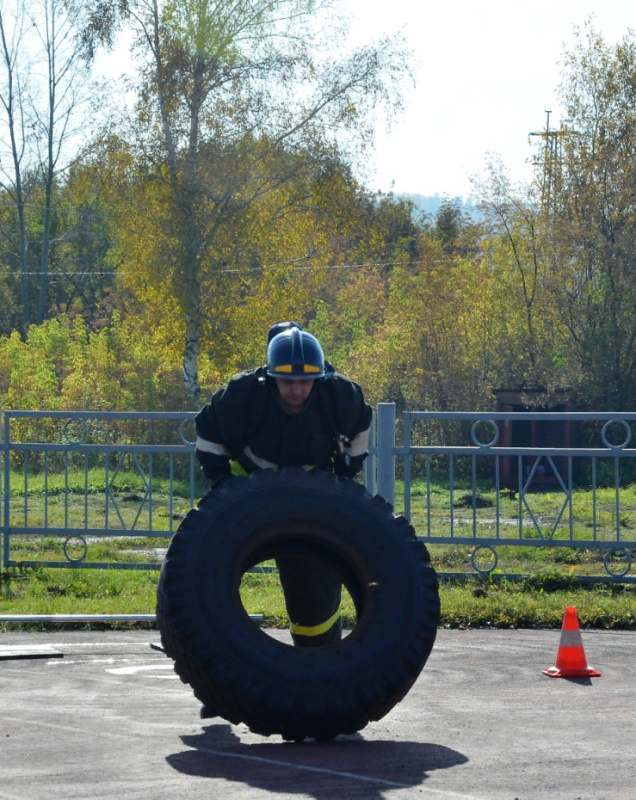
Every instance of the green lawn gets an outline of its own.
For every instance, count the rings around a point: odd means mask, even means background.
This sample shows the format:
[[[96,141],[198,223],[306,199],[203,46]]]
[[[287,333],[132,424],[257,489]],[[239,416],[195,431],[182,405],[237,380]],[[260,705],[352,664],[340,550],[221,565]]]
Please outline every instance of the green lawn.
[[[516,581],[486,581],[470,578],[463,582],[442,580],[440,590],[442,605],[442,625],[449,627],[560,627],[565,606],[576,605],[581,626],[608,628],[636,628],[636,586],[621,584],[581,584],[576,578],[540,568],[528,579]],[[30,568],[15,567],[5,572],[0,587],[0,614],[153,614],[158,573],[154,571]],[[245,574],[241,588],[241,596],[246,612],[264,614],[264,624],[279,627],[288,625],[281,588],[276,574]],[[355,613],[350,597],[345,593],[343,608],[345,623],[349,626],[355,625]],[[113,627],[125,627],[124,623],[113,623]],[[1,623],[2,630],[11,626],[7,623]]]
[[[432,540],[428,545],[433,564],[439,573],[464,573],[464,580],[441,581],[443,626],[560,626],[565,605],[575,605],[582,625],[609,628],[636,628],[636,584],[583,584],[578,578],[605,575],[602,550],[587,546],[592,536],[592,525],[596,522],[596,539],[610,543],[616,536],[616,499],[614,489],[598,489],[595,499],[589,491],[575,490],[572,501],[572,531],[577,547],[530,546],[541,538],[533,524],[524,527],[524,544],[497,546],[498,564],[490,578],[475,578],[471,560],[474,544],[435,544],[435,537],[450,535],[451,499],[448,491],[434,484],[428,494],[424,481],[413,484],[411,518],[417,533],[424,535],[429,529]],[[98,528],[104,525],[107,504],[113,538],[87,536],[85,562],[151,564],[161,560],[170,536],[190,507],[188,483],[176,483],[171,502],[167,481],[154,480],[152,524],[157,536],[125,535],[147,527],[150,520],[144,485],[139,475],[121,472],[107,496],[102,471],[91,471],[86,478],[79,471],[68,476],[30,476],[26,486],[21,475],[12,476],[10,499],[12,527],[31,526]],[[64,536],[45,534],[11,536],[10,557],[19,565],[4,571],[0,585],[0,614],[145,614],[154,613],[157,570],[24,567],[25,562],[65,561]],[[288,624],[281,591],[276,574],[245,575],[241,592],[248,613],[264,613],[266,624],[281,626]],[[555,524],[553,540],[570,538],[570,508],[561,492],[533,493],[528,502],[542,530],[549,533]],[[452,512],[456,537],[472,532],[472,495],[465,486],[454,491]],[[636,527],[636,485],[622,488],[618,526],[623,538],[634,542]],[[495,492],[480,486],[476,516],[480,538],[494,535]],[[506,530],[516,538],[519,498],[508,492],[500,494],[500,536]],[[66,545],[71,559],[84,556],[84,544],[77,538]],[[353,605],[347,595],[342,607],[347,624],[355,624]],[[402,508],[402,495],[399,491],[395,508]],[[521,509],[525,519],[531,521],[526,508]],[[484,550],[486,563],[491,554]]]

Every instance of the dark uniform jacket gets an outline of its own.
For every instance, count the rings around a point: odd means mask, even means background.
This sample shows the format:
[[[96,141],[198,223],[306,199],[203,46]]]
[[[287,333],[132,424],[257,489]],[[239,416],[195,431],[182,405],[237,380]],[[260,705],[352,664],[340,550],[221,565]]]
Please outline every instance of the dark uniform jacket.
[[[198,414],[195,421],[197,437],[196,452],[207,477],[213,480],[230,472],[230,459],[239,463],[248,474],[259,468],[279,469],[286,466],[299,466],[309,469],[317,468],[330,470],[352,478],[361,468],[367,453],[368,437],[372,413],[359,386],[348,378],[335,372],[330,366],[326,378],[315,380],[308,401],[298,414],[288,414],[282,407],[275,381],[267,376],[264,367],[239,373],[230,380],[227,386],[218,390]]]

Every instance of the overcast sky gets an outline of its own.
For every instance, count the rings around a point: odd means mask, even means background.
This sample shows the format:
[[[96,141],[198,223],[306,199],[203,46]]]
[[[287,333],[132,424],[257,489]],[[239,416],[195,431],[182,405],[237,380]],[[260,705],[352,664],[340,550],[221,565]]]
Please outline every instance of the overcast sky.
[[[529,177],[528,133],[545,128],[545,109],[552,109],[551,122],[558,126],[560,116],[555,94],[558,83],[564,42],[572,42],[573,25],[582,26],[588,15],[595,14],[595,27],[609,43],[620,40],[629,28],[636,29],[636,2],[624,0],[434,0],[345,0],[353,14],[355,38],[368,39],[402,28],[416,56],[417,87],[407,95],[407,110],[388,137],[380,136],[376,153],[376,174],[370,185],[375,188],[430,195],[470,196],[470,185],[467,175],[483,171],[487,152],[498,152],[515,180]]]

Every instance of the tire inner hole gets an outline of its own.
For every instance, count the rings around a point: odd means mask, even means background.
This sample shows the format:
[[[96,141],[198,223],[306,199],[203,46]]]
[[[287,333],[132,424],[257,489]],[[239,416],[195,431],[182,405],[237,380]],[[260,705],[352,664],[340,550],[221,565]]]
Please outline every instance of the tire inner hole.
[[[296,646],[329,647],[348,637],[357,625],[364,603],[360,581],[343,559],[319,546],[286,540],[253,555],[250,564],[241,576],[239,591],[241,602],[247,614],[263,614],[268,622],[262,631],[271,635],[271,628],[288,628],[287,619]]]

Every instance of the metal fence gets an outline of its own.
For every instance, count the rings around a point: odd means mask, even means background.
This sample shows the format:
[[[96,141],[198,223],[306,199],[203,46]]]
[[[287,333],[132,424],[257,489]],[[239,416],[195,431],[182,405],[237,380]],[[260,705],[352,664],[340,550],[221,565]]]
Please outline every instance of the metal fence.
[[[396,444],[396,417],[394,404],[380,404],[377,410],[378,492],[411,520],[419,537],[429,544],[468,545],[472,548],[471,562],[475,571],[488,574],[498,566],[498,548],[512,546],[590,549],[599,553],[606,577],[632,583],[636,578],[629,575],[636,553],[636,449],[630,446],[636,413],[520,412],[404,412],[401,442]],[[541,432],[542,446],[526,446],[521,443],[528,429]]]
[[[410,519],[419,537],[430,544],[471,546],[471,567],[485,574],[496,568],[499,547],[517,546],[592,549],[599,553],[608,578],[630,582],[636,579],[629,574],[636,552],[636,495],[630,489],[636,482],[636,449],[630,447],[636,413],[608,414],[558,413],[404,412],[400,433],[396,428],[396,406],[379,403],[364,478],[370,493],[377,491]],[[193,413],[46,412],[2,411],[2,467],[0,471],[0,504],[3,568],[41,566],[86,568],[157,569],[169,539],[181,519],[207,489],[194,456]],[[542,447],[524,445],[521,435],[534,427],[543,432]],[[117,560],[100,556],[118,547]]]
[[[196,484],[199,475],[194,452],[193,413],[58,412],[14,411],[5,410],[2,414],[2,464],[0,493],[2,500],[3,566],[95,567],[121,569],[157,569],[169,538],[176,529],[179,521],[205,491],[205,486]],[[101,542],[116,541],[122,550],[130,552],[130,560],[105,561],[88,557],[90,548],[99,554]],[[145,541],[145,548],[139,546],[140,539]]]

